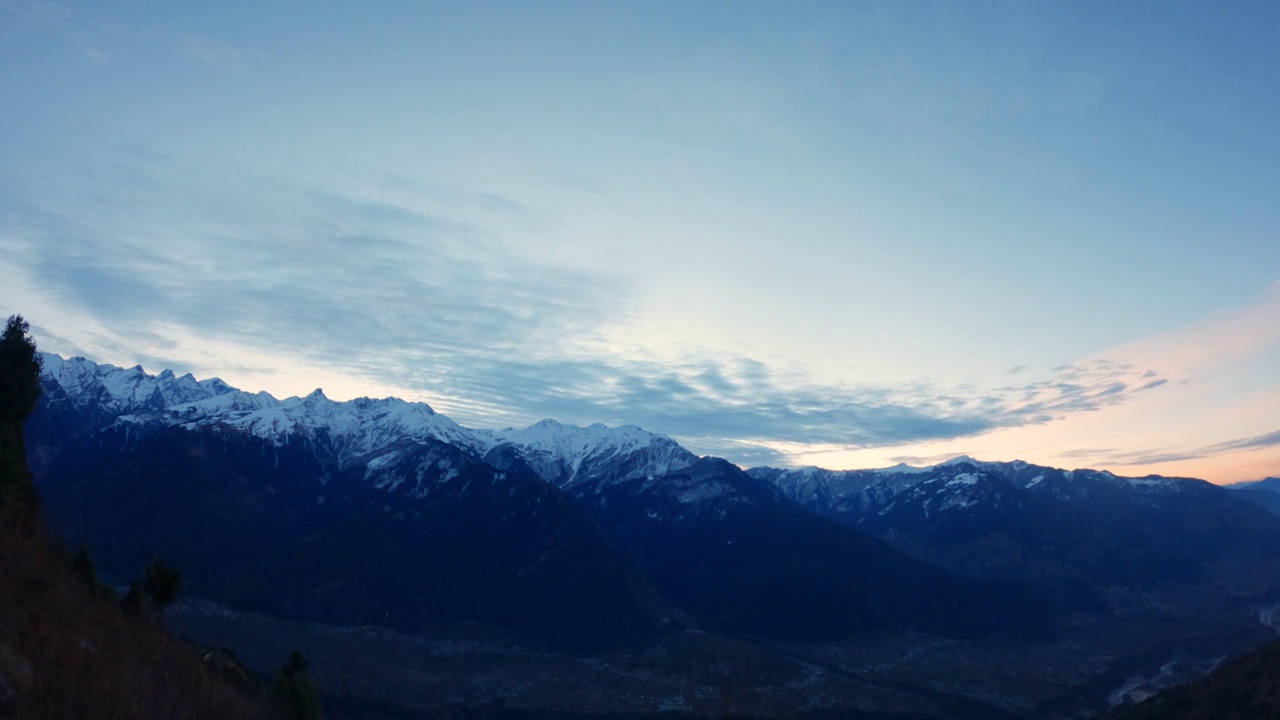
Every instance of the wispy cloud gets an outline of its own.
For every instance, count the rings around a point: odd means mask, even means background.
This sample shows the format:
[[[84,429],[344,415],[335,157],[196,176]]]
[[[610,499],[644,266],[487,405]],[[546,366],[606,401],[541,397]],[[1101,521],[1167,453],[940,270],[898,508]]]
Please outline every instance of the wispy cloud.
[[[110,55],[102,49],[92,45],[84,44],[81,49],[85,56],[94,61],[101,64],[109,63],[111,59]]]
[[[97,42],[103,33],[103,24],[75,13],[66,5],[48,0],[37,0],[33,2],[16,2],[6,6],[10,17],[24,24],[32,30],[53,36],[73,47],[85,57],[99,64],[108,64],[112,56]]]
[[[1025,386],[984,391],[967,388],[946,388],[923,383],[899,387],[795,383],[748,359],[682,365],[593,358],[568,362],[504,365],[483,373],[483,381],[473,392],[501,398],[507,407],[538,407],[574,419],[596,418],[616,422],[638,422],[678,436],[696,447],[733,457],[745,441],[759,447],[780,444],[825,444],[849,448],[863,448],[966,437],[1001,428],[1046,423],[1063,416],[1123,402],[1131,395],[1118,380],[1133,372],[1126,367],[1072,368],[1062,374],[1076,381],[1068,385],[1059,378]],[[1031,404],[1023,400],[1028,394],[1037,397]]]
[[[71,10],[64,5],[50,0],[36,0],[31,2],[18,2],[9,4],[7,8],[11,15],[30,22],[36,22],[52,24],[63,23],[71,14]]]
[[[121,148],[112,160],[116,197],[86,199],[73,187],[54,204],[20,201],[7,194],[0,204],[0,230],[28,239],[17,266],[61,306],[92,317],[111,334],[93,342],[114,355],[194,371],[163,329],[174,328],[233,346],[253,348],[435,397],[439,409],[475,426],[521,425],[548,416],[571,422],[634,423],[675,436],[699,452],[720,454],[742,463],[780,460],[779,445],[823,443],[851,449],[968,437],[1001,428],[1038,424],[1124,402],[1165,382],[1144,367],[1102,360],[1060,367],[1047,378],[995,388],[949,387],[926,383],[900,385],[832,384],[780,372],[751,357],[697,357],[674,363],[667,358],[617,355],[604,348],[604,331],[632,311],[628,280],[554,265],[504,249],[487,230],[448,211],[448,202],[473,208],[478,202],[520,212],[519,201],[463,191],[434,192],[435,209],[324,187],[299,185],[282,189],[250,184],[233,198],[205,186],[183,188],[183,197],[202,197],[202,205],[174,208],[155,194],[183,181],[165,158]],[[255,218],[251,211],[261,193],[271,193],[276,214]],[[228,219],[227,207],[249,208],[242,223]]]
[[[178,41],[178,48],[183,54],[198,61],[215,70],[226,71],[242,71],[249,67],[250,55],[244,51],[231,45],[200,37],[188,37]]]
[[[1089,458],[1112,465],[1135,466],[1152,465],[1215,457],[1238,451],[1280,446],[1280,430],[1260,435],[1229,440],[1193,448],[1177,450],[1167,449],[1126,450],[1114,448],[1090,448],[1073,450],[1062,453],[1064,457]]]

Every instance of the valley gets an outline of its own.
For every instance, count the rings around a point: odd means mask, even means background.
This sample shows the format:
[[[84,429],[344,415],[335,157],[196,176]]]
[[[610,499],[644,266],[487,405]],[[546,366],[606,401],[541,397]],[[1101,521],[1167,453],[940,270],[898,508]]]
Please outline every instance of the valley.
[[[189,579],[187,598],[169,617],[172,629],[207,645],[232,648],[246,665],[267,674],[294,648],[303,650],[323,691],[348,708],[388,705],[410,713],[442,708],[602,714],[675,712],[782,717],[854,712],[897,718],[1082,718],[1201,676],[1222,662],[1275,638],[1272,618],[1280,600],[1280,517],[1230,491],[1191,478],[1120,478],[1111,473],[959,458],[934,466],[836,472],[813,469],[740,468],[721,459],[695,456],[670,438],[635,427],[573,426],[546,420],[522,430],[478,431],[462,427],[423,404],[392,399],[333,402],[319,392],[288,400],[241,392],[222,383],[44,355],[43,395],[26,428],[31,464],[50,522],[70,543],[88,546],[104,575],[118,580],[159,552]]]
[[[1226,617],[1203,623],[1181,622],[1177,640],[1171,643],[1167,620],[1142,627],[1132,618],[1074,628],[1055,641],[1030,644],[999,639],[957,640],[910,633],[867,633],[850,640],[815,643],[783,643],[727,637],[689,630],[669,634],[657,641],[595,653],[565,653],[527,636],[484,625],[436,626],[413,634],[382,627],[298,623],[231,609],[206,601],[190,600],[175,608],[174,627],[205,644],[234,647],[240,660],[252,667],[270,668],[293,647],[304,649],[319,682],[332,693],[380,699],[423,711],[438,707],[501,705],[514,710],[652,714],[670,697],[681,696],[694,712],[710,714],[751,714],[765,708],[770,716],[789,716],[798,711],[916,712],[927,717],[986,718],[1088,718],[1109,705],[1134,701],[1208,673],[1225,657],[1276,638],[1273,632],[1240,624],[1235,636],[1223,636],[1223,624],[1239,624],[1239,618]]]

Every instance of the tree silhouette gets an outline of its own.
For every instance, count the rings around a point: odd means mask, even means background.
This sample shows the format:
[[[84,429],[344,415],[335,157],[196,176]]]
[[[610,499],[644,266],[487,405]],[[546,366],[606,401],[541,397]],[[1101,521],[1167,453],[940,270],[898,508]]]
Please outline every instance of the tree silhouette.
[[[94,597],[114,595],[114,591],[100,580],[90,554],[85,545],[80,545],[70,559],[72,573]]]
[[[161,557],[156,556],[146,568],[142,588],[153,607],[160,613],[175,600],[183,585],[180,571],[165,564]]]
[[[34,529],[38,511],[38,500],[30,473],[27,468],[22,423],[33,410],[41,390],[40,382],[41,362],[34,342],[28,333],[29,325],[19,314],[9,317],[0,339],[0,510],[7,521],[22,524]]]
[[[150,616],[153,620],[162,621],[165,608],[175,600],[182,587],[183,583],[180,571],[167,565],[160,556],[156,556],[145,568],[144,580],[133,580],[126,594],[121,600],[121,606],[126,614],[134,616]]]
[[[34,341],[28,334],[29,324],[19,315],[9,316],[0,341],[0,423],[5,424],[19,423],[33,411],[40,392],[39,378],[41,370],[41,364]]]
[[[127,616],[136,617],[141,617],[148,608],[148,601],[141,582],[135,579],[131,581],[130,585],[126,594],[120,599],[120,605],[123,611]]]
[[[272,685],[272,694],[288,709],[290,717],[300,720],[318,720],[320,716],[320,703],[314,686],[307,673],[308,664],[301,652],[295,649],[290,655],[286,663],[276,672]]]

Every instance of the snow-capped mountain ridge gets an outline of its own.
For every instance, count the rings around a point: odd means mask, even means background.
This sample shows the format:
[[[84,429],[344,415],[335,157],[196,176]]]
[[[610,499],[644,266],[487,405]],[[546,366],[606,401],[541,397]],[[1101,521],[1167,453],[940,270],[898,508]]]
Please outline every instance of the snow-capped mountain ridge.
[[[294,433],[313,438],[323,433],[332,442],[345,464],[403,441],[420,442],[438,440],[475,452],[483,448],[472,432],[434,411],[425,403],[413,403],[394,398],[378,399],[360,398],[344,402],[333,401],[317,390],[306,396],[277,400],[266,394],[251,395],[237,391],[203,401],[170,407],[159,418],[166,423],[191,428],[213,424],[234,428],[279,444]],[[130,422],[152,422],[158,418],[154,415],[133,415],[121,419]]]
[[[887,513],[901,515],[903,503],[919,505],[921,517],[932,517],[936,511],[969,511],[986,502],[1000,502],[1006,493],[1000,487],[1043,495],[1068,503],[1088,502],[1093,497],[1113,492],[1120,493],[1142,503],[1153,502],[1159,497],[1184,491],[1194,481],[1156,476],[1124,478],[1107,471],[1087,469],[1067,470],[1036,465],[1020,460],[1006,462],[982,461],[963,455],[931,466],[919,467],[900,465],[885,469],[836,471],[810,467],[787,469],[760,467],[747,471],[754,477],[776,485],[786,496],[818,513],[849,524],[861,525]]]
[[[265,392],[242,392],[218,379],[197,380],[190,374],[179,376],[168,370],[150,376],[139,366],[125,368],[44,354],[43,380],[51,397],[91,411],[96,419],[139,427],[219,427],[243,432],[279,445],[298,435],[324,445],[344,467],[377,461],[379,467],[389,467],[410,448],[434,441],[451,445],[499,469],[530,472],[561,488],[664,476],[693,464],[699,458],[668,437],[633,425],[610,427],[598,423],[582,427],[546,419],[522,429],[469,429],[434,411],[428,404],[391,398],[333,401],[318,389],[305,396],[279,399]],[[796,469],[752,468],[748,474],[777,486],[788,497],[818,512],[862,515],[880,510],[898,494],[949,469],[971,468],[997,476],[1017,487],[1068,499],[1089,493],[1091,484],[1116,484],[1126,492],[1149,493],[1176,490],[1178,481],[1156,477],[1124,479],[1105,471],[1054,469],[1021,461],[989,462],[962,455],[932,466],[899,465],[871,470],[830,470],[811,466]]]
[[[931,469],[927,466],[923,467],[911,466],[904,462],[902,462],[890,467],[877,469],[876,471],[884,473],[906,473],[911,474],[925,472]]]
[[[178,377],[168,369],[150,376],[139,366],[129,369],[42,353],[44,368],[42,379],[50,396],[64,397],[75,407],[86,408],[132,426],[183,427],[190,429],[215,426],[247,433],[279,445],[298,435],[327,443],[344,466],[375,461],[385,467],[412,446],[435,440],[452,445],[505,469],[515,463],[522,464],[550,483],[566,486],[589,476],[621,479],[659,476],[690,464],[698,458],[670,438],[629,424],[613,428],[597,423],[584,428],[547,419],[522,429],[482,430],[467,428],[436,412],[427,404],[394,398],[331,401],[320,388],[303,397],[278,399],[266,392],[250,393],[238,390],[217,379],[198,381],[190,374]]]
[[[928,522],[945,513],[968,510],[985,502],[999,501],[1006,491],[1014,491],[1010,483],[997,474],[986,471],[969,462],[936,465],[937,473],[897,494],[883,507],[874,513],[882,517],[893,515],[900,524],[904,516],[915,522]]]
[[[599,423],[581,427],[546,419],[523,429],[508,428],[500,431],[475,430],[476,436],[489,442],[485,459],[501,468],[519,460],[544,479],[564,488],[588,480],[611,482],[642,477],[657,477],[690,465],[698,458],[667,436],[647,431],[632,424],[611,428]]]
[[[214,378],[198,381],[190,373],[179,377],[168,369],[155,376],[146,374],[140,365],[130,368],[96,364],[82,357],[66,359],[47,353],[40,353],[43,367],[42,376],[56,382],[77,404],[94,403],[102,409],[119,414],[161,409],[170,405],[199,401],[236,391],[220,379]]]
[[[502,430],[474,430],[474,434],[488,443],[486,450],[508,443],[543,452],[547,452],[566,458],[574,471],[578,470],[586,458],[607,450],[623,452],[640,450],[660,442],[674,443],[668,436],[646,431],[634,425],[622,425],[613,428],[597,423],[584,427],[559,422],[552,419],[544,419],[524,429],[507,428]]]

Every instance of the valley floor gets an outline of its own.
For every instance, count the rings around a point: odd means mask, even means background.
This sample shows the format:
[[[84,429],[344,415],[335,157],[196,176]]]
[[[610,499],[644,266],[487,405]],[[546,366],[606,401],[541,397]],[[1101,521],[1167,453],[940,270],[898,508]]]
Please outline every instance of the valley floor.
[[[694,631],[675,632],[655,643],[602,654],[575,655],[552,651],[534,639],[483,625],[441,626],[416,635],[379,628],[298,623],[229,609],[203,600],[187,600],[171,612],[172,628],[202,643],[234,648],[240,661],[265,674],[295,647],[304,651],[320,690],[347,707],[389,707],[409,709],[504,707],[513,711],[643,715],[687,711],[700,714],[787,717],[850,709],[919,718],[1088,718],[1116,703],[1133,701],[1207,673],[1219,662],[1275,638],[1275,630],[1231,607],[1193,622],[1164,613],[1129,613],[1122,621],[1081,617],[1066,626],[1057,641],[1038,644],[1002,640],[958,641],[913,634],[870,634],[848,641],[817,644],[756,643]]]

